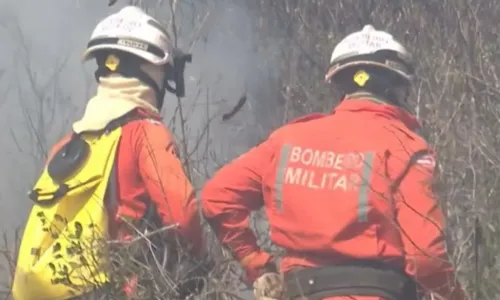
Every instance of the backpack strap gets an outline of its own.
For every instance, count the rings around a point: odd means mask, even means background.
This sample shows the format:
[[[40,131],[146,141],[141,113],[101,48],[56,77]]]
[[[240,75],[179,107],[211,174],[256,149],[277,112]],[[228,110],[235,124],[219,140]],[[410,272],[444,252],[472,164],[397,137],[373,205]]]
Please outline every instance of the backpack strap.
[[[117,167],[117,159],[115,158],[110,174],[106,193],[107,197],[105,203],[108,213],[112,213],[116,212],[119,205],[118,180]],[[146,221],[153,218],[156,214],[156,210],[154,205],[148,200],[146,204],[146,209],[143,216],[142,215],[141,220]]]
[[[107,189],[106,193],[107,197],[105,203],[108,213],[112,212],[116,212],[117,208],[119,204],[118,183],[117,164],[117,155],[115,155],[111,171],[109,176]],[[146,117],[141,117],[134,109],[132,111],[119,118],[114,120],[109,123],[104,130],[104,132],[110,132],[120,127],[124,126],[130,122],[137,120],[143,119]]]
[[[116,155],[113,164],[111,171],[109,176],[107,189],[106,193],[107,197],[105,203],[108,213],[112,213],[116,212],[119,205],[118,181],[117,164],[118,164],[117,159],[118,155]],[[119,127],[123,127],[130,122],[137,120],[147,119],[149,117],[142,116],[138,114],[135,110],[134,110],[121,117],[110,122],[105,128],[105,132],[109,132]],[[156,210],[149,200],[146,204],[146,210],[143,217],[140,219],[147,219],[151,217],[156,214]]]
[[[116,212],[119,203],[118,196],[119,198],[118,191],[118,187],[116,166],[117,164],[116,157],[113,163],[113,164],[109,178],[106,195],[107,193],[107,198],[105,202],[108,213],[111,213]]]

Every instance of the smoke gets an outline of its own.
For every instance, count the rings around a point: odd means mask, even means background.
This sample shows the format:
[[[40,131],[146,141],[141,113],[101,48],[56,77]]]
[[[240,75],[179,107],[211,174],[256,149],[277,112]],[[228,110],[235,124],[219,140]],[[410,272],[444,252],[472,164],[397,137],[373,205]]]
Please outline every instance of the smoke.
[[[193,53],[193,63],[188,65],[186,72],[187,96],[182,100],[183,108],[189,112],[187,124],[191,141],[196,140],[210,118],[210,149],[216,153],[216,161],[211,164],[208,171],[213,171],[220,163],[228,161],[257,143],[274,127],[278,125],[271,117],[269,111],[273,112],[276,102],[278,87],[272,85],[278,77],[278,66],[271,59],[270,51],[274,51],[279,46],[270,44],[262,51],[257,46],[260,41],[254,29],[255,14],[237,0],[213,0],[197,6],[179,4],[176,20],[180,47]],[[176,111],[177,101],[171,94],[166,96],[164,113],[166,120],[171,120]],[[231,112],[237,105],[241,105],[228,121],[223,117],[224,113]],[[198,154],[202,156],[205,149],[201,147]],[[239,101],[244,98],[244,102]]]

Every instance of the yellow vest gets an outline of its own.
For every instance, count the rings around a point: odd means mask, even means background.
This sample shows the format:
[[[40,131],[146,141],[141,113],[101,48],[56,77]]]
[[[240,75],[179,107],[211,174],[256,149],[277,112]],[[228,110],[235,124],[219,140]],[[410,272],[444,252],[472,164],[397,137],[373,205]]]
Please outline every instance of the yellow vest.
[[[109,132],[100,134],[84,133],[80,135],[80,146],[84,145],[88,153],[78,165],[73,167],[72,171],[58,179],[51,164],[54,159],[45,167],[30,196],[35,202],[25,228],[19,251],[17,265],[12,288],[13,300],[63,300],[84,294],[108,282],[106,252],[105,242],[108,238],[108,211],[104,200],[115,159],[117,148],[121,135],[121,126]],[[69,168],[55,166],[60,171]]]

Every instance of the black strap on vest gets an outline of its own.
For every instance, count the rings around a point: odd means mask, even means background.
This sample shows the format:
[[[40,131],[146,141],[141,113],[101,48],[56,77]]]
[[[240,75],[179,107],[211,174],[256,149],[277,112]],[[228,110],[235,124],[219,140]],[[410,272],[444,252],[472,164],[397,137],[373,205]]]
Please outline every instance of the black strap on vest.
[[[107,189],[107,198],[105,203],[108,213],[112,213],[116,211],[119,205],[118,184],[118,175],[116,166],[117,164],[116,157],[110,173]],[[153,204],[148,201],[146,211],[141,219],[148,220],[155,215],[156,211]]]
[[[107,192],[106,206],[108,213],[112,213],[117,211],[119,201],[117,177],[117,172],[116,168],[117,162],[116,157],[109,176],[109,179],[107,188]]]
[[[300,299],[300,297],[306,297],[310,300],[319,300],[327,297],[346,296],[369,296],[380,297],[389,300],[417,300],[417,291],[415,282],[401,271],[380,262],[364,261],[356,261],[348,264],[306,268],[289,272],[285,274],[285,281],[287,285],[287,296],[291,299]]]
[[[111,171],[109,176],[107,189],[106,194],[107,198],[105,202],[106,208],[109,213],[115,213],[119,205],[118,183],[117,164],[117,156],[116,154]],[[137,120],[144,119],[144,117],[139,116],[135,110],[133,110],[127,114],[122,117],[112,121],[107,125],[105,131],[109,132],[119,127],[123,127],[130,122]],[[141,219],[147,220],[153,216],[156,212],[154,205],[149,201],[146,204],[146,211]]]

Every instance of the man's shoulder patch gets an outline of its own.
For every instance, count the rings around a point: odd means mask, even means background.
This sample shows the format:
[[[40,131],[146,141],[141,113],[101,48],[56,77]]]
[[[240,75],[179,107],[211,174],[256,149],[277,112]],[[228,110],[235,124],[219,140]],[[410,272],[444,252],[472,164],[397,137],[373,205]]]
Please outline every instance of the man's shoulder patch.
[[[434,170],[435,169],[437,165],[435,157],[433,154],[425,154],[420,156],[416,159],[415,164],[427,169],[432,170]]]

